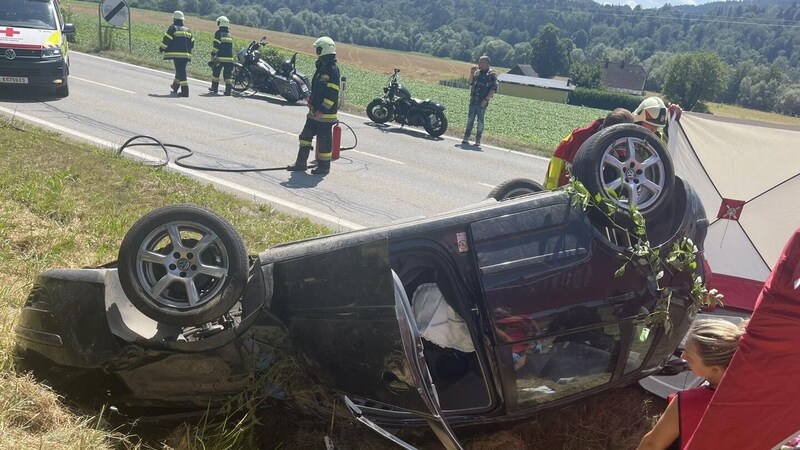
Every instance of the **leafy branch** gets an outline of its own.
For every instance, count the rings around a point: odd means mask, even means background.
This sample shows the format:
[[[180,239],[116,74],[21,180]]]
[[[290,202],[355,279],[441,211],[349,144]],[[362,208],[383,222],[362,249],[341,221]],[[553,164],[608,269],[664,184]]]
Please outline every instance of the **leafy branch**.
[[[580,181],[571,176],[570,183],[561,188],[571,196],[573,205],[581,207],[584,211],[593,208],[605,215],[609,220],[609,226],[626,236],[629,244],[617,255],[622,263],[614,274],[615,278],[622,277],[629,268],[634,270],[647,279],[647,287],[656,298],[655,309],[645,318],[645,323],[649,326],[663,325],[668,333],[672,327],[669,312],[670,305],[675,288],[662,286],[661,281],[667,273],[671,276],[681,272],[689,274],[691,286],[688,292],[692,302],[689,308],[692,315],[704,307],[722,305],[722,295],[715,289],[708,289],[702,277],[695,273],[698,267],[698,249],[691,239],[685,237],[674,243],[667,254],[662,256],[661,249],[652,247],[647,239],[645,219],[635,206],[631,205],[627,214],[633,224],[630,228],[617,223],[618,202],[625,199],[619,197],[615,190],[606,189],[607,198],[599,193],[592,195]]]

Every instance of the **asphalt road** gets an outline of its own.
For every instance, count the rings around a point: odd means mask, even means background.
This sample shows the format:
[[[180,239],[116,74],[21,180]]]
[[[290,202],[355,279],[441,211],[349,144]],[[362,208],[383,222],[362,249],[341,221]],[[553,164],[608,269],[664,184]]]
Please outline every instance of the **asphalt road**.
[[[54,129],[65,135],[116,148],[135,135],[148,135],[168,144],[178,144],[191,148],[196,154],[186,162],[195,165],[237,168],[284,167],[294,161],[298,147],[297,136],[303,126],[307,109],[303,103],[288,105],[280,98],[263,95],[229,97],[207,95],[208,81],[190,79],[190,98],[177,98],[169,92],[173,74],[79,53],[71,52],[70,96],[64,99],[34,94],[15,86],[0,90],[0,112]],[[522,177],[542,181],[548,162],[542,158],[491,146],[461,148],[460,140],[449,137],[430,139],[422,128],[401,128],[397,125],[375,126],[365,117],[340,113],[340,120],[352,128],[358,139],[356,148],[342,153],[342,157],[332,164],[331,174],[323,177],[301,172],[275,171],[239,173],[200,172],[169,166],[252,200],[270,203],[279,210],[306,216],[316,222],[342,230],[380,225],[413,217],[433,215],[483,200],[494,186],[508,179]],[[129,156],[163,158],[163,152],[158,147],[136,147],[126,152]],[[353,145],[354,139],[347,127],[343,127],[342,147]],[[173,158],[182,154],[173,150]]]

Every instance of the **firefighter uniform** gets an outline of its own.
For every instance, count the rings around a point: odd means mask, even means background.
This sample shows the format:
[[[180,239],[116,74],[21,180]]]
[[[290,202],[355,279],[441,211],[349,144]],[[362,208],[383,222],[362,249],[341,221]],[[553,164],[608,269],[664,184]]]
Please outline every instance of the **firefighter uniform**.
[[[175,11],[173,15],[173,24],[169,27],[162,40],[159,50],[162,53],[165,60],[173,60],[175,71],[175,78],[171,86],[173,93],[177,93],[180,87],[180,97],[188,97],[189,91],[186,71],[186,67],[191,58],[191,53],[194,45],[194,41],[190,29],[184,25],[184,14],[180,11]]]
[[[224,16],[220,16],[217,20],[218,29],[215,34],[211,52],[212,62],[212,83],[209,92],[218,93],[219,79],[220,73],[222,73],[225,85],[224,95],[231,95],[232,83],[231,75],[233,66],[233,39],[229,29],[229,20]]]
[[[332,39],[328,37],[321,37],[314,44],[318,57],[316,64],[316,70],[312,78],[311,87],[311,95],[308,100],[309,110],[305,125],[299,137],[299,150],[295,164],[287,169],[294,171],[304,171],[307,167],[307,158],[313,148],[312,143],[313,137],[317,135],[319,150],[319,157],[316,168],[312,170],[312,174],[325,174],[329,173],[332,154],[332,127],[338,121],[337,116],[340,85],[340,75],[335,56],[335,45]]]

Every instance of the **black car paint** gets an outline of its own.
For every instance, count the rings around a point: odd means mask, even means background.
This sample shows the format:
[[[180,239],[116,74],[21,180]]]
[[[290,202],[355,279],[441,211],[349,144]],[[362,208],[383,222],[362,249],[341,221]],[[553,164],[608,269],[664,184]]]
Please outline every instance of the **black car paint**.
[[[174,340],[176,331],[164,325],[155,338],[123,338],[113,310],[125,306],[108,280],[116,275],[113,263],[98,269],[58,269],[41,273],[26,303],[16,330],[20,368],[32,370],[68,392],[88,376],[99,381],[94,387],[109,394],[105,401],[133,415],[166,413],[181,409],[202,412],[210,405],[219,405],[251,382],[255,374],[268,369],[285,351],[303,354],[308,376],[332,391],[349,395],[373,421],[382,425],[422,425],[432,415],[420,399],[404,358],[393,297],[390,266],[403,281],[409,300],[416,284],[434,277],[449,303],[467,323],[477,351],[466,364],[485,391],[464,392],[462,404],[441,394],[443,410],[449,424],[485,423],[521,418],[543,408],[562,405],[612,386],[628,384],[657,371],[677,346],[690,322],[686,293],[672,297],[672,334],[656,328],[649,348],[636,369],[624,370],[635,329],[632,321],[645,318],[641,308],[651,311],[655,300],[642,279],[631,272],[615,280],[618,248],[591,223],[587,213],[570,206],[570,198],[563,192],[547,192],[500,202],[489,201],[433,218],[317,238],[275,246],[254,258],[236,325],[199,340]],[[619,326],[618,343],[609,353],[608,381],[548,402],[521,405],[517,398],[512,346],[596,330],[600,324]],[[651,229],[665,245],[682,236],[690,236],[701,250],[707,222],[696,194],[686,185],[666,217]],[[558,316],[578,306],[587,310],[602,323],[577,323],[556,332],[525,336],[503,343],[497,328],[504,311],[533,317],[542,325],[556,321]],[[688,275],[679,275],[663,282],[680,285]],[[433,381],[445,385],[446,378],[432,370]],[[458,235],[467,236],[467,251]]]

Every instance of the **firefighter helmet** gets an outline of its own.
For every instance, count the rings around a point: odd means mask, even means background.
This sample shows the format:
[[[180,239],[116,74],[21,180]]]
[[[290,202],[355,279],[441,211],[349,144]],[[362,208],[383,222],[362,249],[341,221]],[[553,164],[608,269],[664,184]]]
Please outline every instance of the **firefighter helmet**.
[[[316,55],[321,56],[336,53],[335,46],[335,42],[329,36],[324,36],[319,38],[314,42],[313,47],[315,47]]]
[[[173,14],[173,19],[176,20],[184,20],[184,14],[182,11],[178,10],[175,10]]]
[[[662,127],[666,125],[668,115],[667,108],[662,100],[658,97],[649,97],[644,100],[641,103],[633,112],[636,122],[646,122],[655,126]]]
[[[230,23],[229,19],[225,16],[219,16],[216,21],[218,27],[229,27]]]

